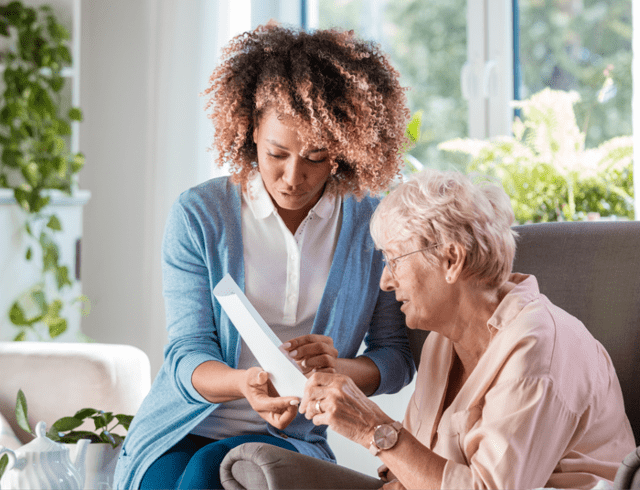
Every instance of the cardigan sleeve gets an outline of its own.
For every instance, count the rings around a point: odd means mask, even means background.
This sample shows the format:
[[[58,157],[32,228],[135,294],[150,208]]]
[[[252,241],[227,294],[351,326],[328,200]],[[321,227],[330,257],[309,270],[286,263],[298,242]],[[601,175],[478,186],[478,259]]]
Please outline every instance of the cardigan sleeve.
[[[411,381],[415,372],[415,367],[406,331],[404,316],[400,310],[400,305],[397,301],[393,292],[380,291],[377,299],[370,326],[365,338],[366,348],[363,355],[370,358],[379,369],[381,378],[379,386],[374,395],[396,393]]]
[[[192,385],[191,378],[196,367],[204,362],[212,360],[224,362],[215,321],[211,293],[210,275],[205,260],[205,249],[204,238],[195,216],[189,214],[179,199],[171,209],[167,220],[162,249],[163,294],[165,302],[168,336],[168,343],[164,350],[165,361],[163,366],[180,394],[189,402],[207,402]]]

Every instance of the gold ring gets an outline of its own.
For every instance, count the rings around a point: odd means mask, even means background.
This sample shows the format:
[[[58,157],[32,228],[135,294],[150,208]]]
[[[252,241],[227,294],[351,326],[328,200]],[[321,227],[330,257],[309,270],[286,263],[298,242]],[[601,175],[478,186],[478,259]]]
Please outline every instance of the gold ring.
[[[315,406],[316,411],[319,413],[323,413],[323,412],[320,405],[321,401],[319,400],[317,400]]]

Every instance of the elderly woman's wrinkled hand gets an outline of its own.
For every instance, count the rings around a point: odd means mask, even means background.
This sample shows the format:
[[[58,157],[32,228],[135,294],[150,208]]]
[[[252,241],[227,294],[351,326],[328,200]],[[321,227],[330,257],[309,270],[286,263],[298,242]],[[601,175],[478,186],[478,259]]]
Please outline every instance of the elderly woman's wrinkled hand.
[[[315,425],[328,425],[336,432],[366,447],[370,445],[373,429],[377,424],[393,422],[376,404],[368,399],[356,385],[350,377],[340,374],[316,372],[310,377],[305,385],[305,391],[299,409],[307,419],[312,420]]]
[[[282,345],[288,351],[290,356],[295,360],[304,374],[308,376],[313,372],[336,372],[336,366],[338,355],[338,351],[334,346],[332,338],[324,335],[314,334],[308,334],[290,340]]]
[[[267,422],[278,429],[283,430],[291,423],[297,414],[297,406],[300,400],[296,397],[280,397],[277,391],[269,379],[268,373],[257,367],[253,367],[247,370],[246,384],[242,390],[251,407]]]

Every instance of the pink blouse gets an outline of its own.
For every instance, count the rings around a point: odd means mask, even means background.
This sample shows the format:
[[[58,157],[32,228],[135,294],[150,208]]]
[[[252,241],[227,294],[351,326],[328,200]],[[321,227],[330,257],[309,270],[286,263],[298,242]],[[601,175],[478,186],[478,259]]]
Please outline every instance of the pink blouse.
[[[423,347],[415,392],[407,409],[404,425],[421,442],[448,461],[444,470],[442,488],[505,488],[518,489],[548,486],[558,488],[592,488],[601,479],[612,481],[622,459],[635,448],[634,436],[625,412],[620,385],[610,358],[603,347],[576,318],[554,305],[540,292],[535,276],[514,274],[509,279],[518,285],[503,299],[488,323],[498,330],[478,364],[450,406],[442,413],[447,381],[452,361],[453,343],[436,332],[430,333]]]

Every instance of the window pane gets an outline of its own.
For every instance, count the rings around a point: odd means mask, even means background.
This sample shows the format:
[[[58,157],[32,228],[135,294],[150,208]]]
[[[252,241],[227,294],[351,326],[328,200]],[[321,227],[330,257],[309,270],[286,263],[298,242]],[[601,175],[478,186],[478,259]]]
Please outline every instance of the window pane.
[[[434,167],[443,167],[451,164],[464,165],[465,160],[455,154],[440,152],[436,149],[438,142],[467,135],[467,103],[462,97],[460,85],[460,71],[467,58],[466,43],[466,0],[320,0],[319,28],[338,27],[344,29],[352,29],[362,38],[375,40],[390,57],[393,64],[400,72],[402,85],[410,88],[407,95],[411,112],[423,111],[421,138],[411,154],[424,164]]]
[[[575,90],[581,95],[581,101],[575,105],[576,116],[580,128],[586,132],[586,147],[591,148],[615,136],[631,135],[632,86],[631,81],[632,41],[631,0],[519,0],[520,21],[522,81],[523,85],[521,95],[523,99],[546,87],[561,90]]]

